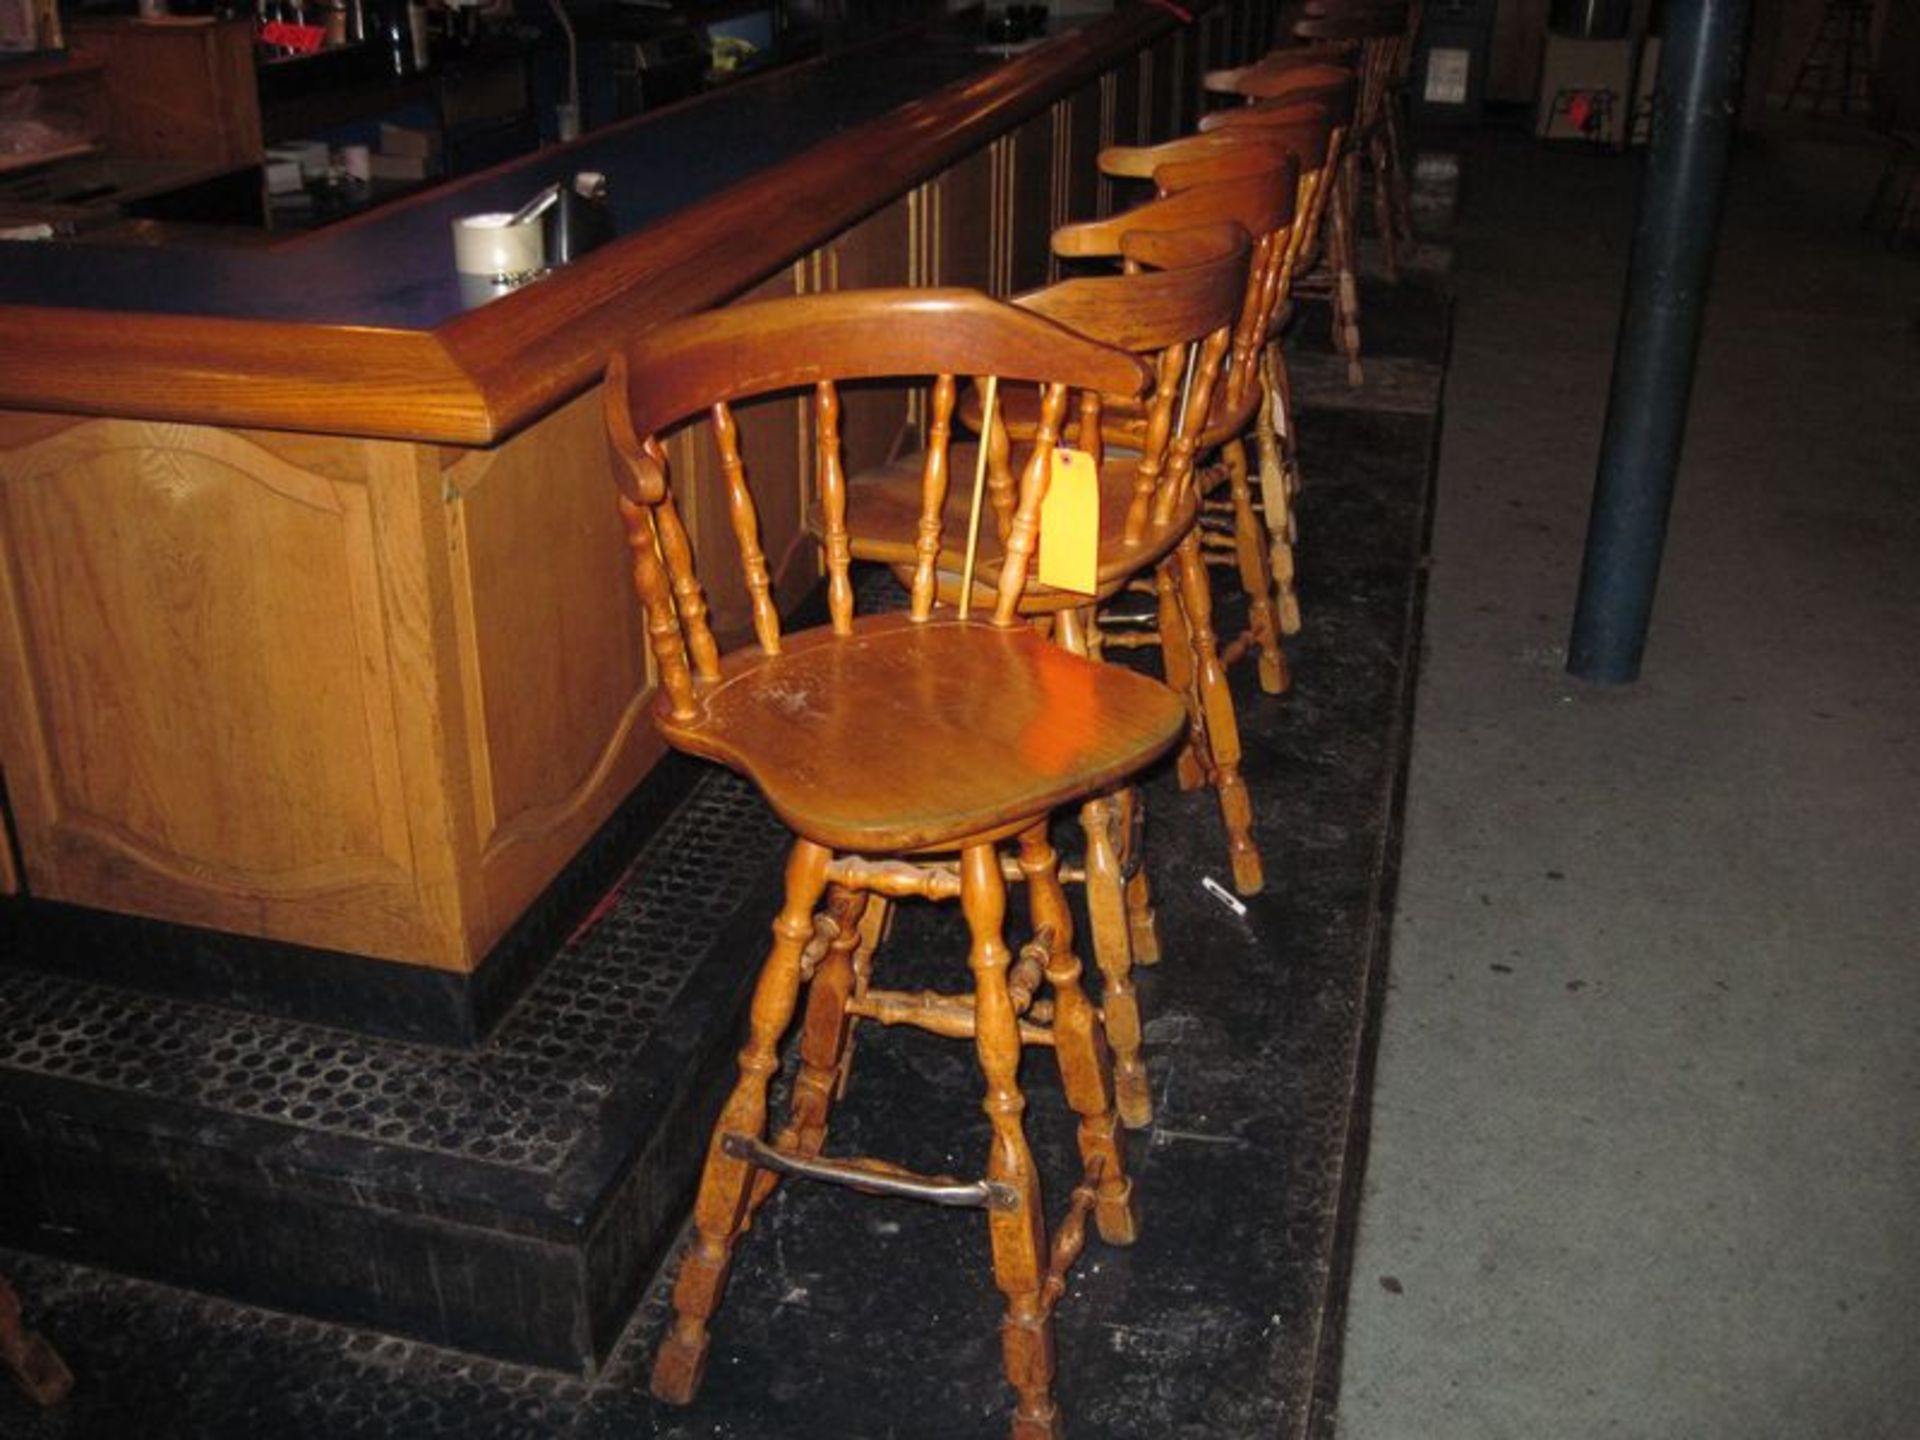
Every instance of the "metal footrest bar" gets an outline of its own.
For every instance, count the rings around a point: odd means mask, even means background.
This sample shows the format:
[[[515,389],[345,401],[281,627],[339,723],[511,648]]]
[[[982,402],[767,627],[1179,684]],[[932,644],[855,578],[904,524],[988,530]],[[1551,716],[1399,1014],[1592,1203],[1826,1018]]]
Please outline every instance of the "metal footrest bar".
[[[859,1158],[833,1160],[789,1154],[738,1132],[726,1132],[721,1138],[721,1150],[727,1155],[780,1174],[844,1185],[864,1193],[919,1200],[944,1207],[1013,1211],[1019,1208],[1019,1193],[1011,1186],[989,1180],[963,1181],[950,1177],[927,1177],[878,1160]]]

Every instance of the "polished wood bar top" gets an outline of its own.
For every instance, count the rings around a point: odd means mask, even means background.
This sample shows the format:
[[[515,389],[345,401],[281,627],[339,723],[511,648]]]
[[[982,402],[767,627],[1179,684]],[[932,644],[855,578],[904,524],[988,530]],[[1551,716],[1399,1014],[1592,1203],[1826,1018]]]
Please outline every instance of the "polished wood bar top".
[[[1164,10],[1142,4],[1062,35],[1011,61],[983,57],[970,36],[917,34],[832,56],[550,149],[308,237],[266,247],[126,246],[65,242],[8,245],[0,275],[0,406],[483,446],[504,439],[595,382],[613,345],[648,325],[726,300],[1039,110],[1175,23]],[[515,208],[544,185],[583,169],[607,173],[621,239],[520,290],[470,309],[453,268],[450,225],[456,215]]]

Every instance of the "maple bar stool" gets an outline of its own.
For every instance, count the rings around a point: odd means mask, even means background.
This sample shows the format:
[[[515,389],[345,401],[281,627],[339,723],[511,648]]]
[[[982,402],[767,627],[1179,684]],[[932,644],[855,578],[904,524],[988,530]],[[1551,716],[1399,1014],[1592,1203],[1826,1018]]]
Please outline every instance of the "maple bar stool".
[[[1066,259],[1125,259],[1126,238],[1141,231],[1231,220],[1256,237],[1219,385],[1188,398],[1193,453],[1206,454],[1238,438],[1259,407],[1258,360],[1269,320],[1279,297],[1294,219],[1297,163],[1283,156],[1276,167],[1185,189],[1108,217],[1059,227],[1051,238],[1055,254]],[[1254,543],[1241,550],[1250,617],[1247,633],[1223,650],[1214,635],[1198,515],[1185,550],[1198,557],[1198,579],[1188,589],[1186,638],[1164,610],[1144,629],[1115,628],[1122,618],[1109,612],[1095,633],[1102,649],[1159,645],[1168,681],[1194,696],[1191,742],[1178,755],[1175,773],[1184,789],[1210,785],[1219,804],[1234,888],[1245,896],[1263,888],[1263,864],[1252,835],[1251,801],[1239,768],[1242,753],[1238,720],[1225,666],[1249,646],[1258,646],[1264,683],[1276,693],[1288,683],[1264,549]],[[1152,416],[1121,401],[1109,406],[1100,421],[1105,444],[1149,449]],[[1239,467],[1228,467],[1232,503],[1244,522],[1236,532],[1252,535],[1251,494],[1243,452]],[[1168,578],[1163,573],[1154,583],[1163,596]]]
[[[1118,463],[1136,468],[1139,486],[1159,485],[1163,494],[1193,498],[1194,512],[1166,511],[1192,530],[1174,537],[1180,542],[1170,565],[1160,565],[1157,556],[1102,550],[1102,573],[1129,585],[1157,564],[1152,584],[1160,601],[1144,632],[1118,635],[1095,623],[1086,628],[1092,650],[1159,644],[1169,684],[1189,695],[1190,735],[1175,770],[1184,789],[1210,784],[1219,803],[1234,887],[1242,894],[1257,894],[1263,883],[1263,865],[1252,835],[1251,802],[1240,768],[1239,726],[1213,621],[1198,518],[1198,485],[1184,471],[1158,471],[1156,424],[1169,424],[1172,410],[1108,396],[1098,413],[1097,431],[1083,414],[1071,434],[1084,447],[1097,434],[1103,446],[1125,446],[1140,457]],[[1173,442],[1186,447],[1183,466],[1241,429],[1257,403],[1251,374],[1265,320],[1274,269],[1285,255],[1295,190],[1292,172],[1251,175],[1149,202],[1103,220],[1060,227],[1053,234],[1054,253],[1068,259],[1118,259],[1130,267],[1139,263],[1127,255],[1129,238],[1232,223],[1256,238],[1231,327],[1230,350],[1219,385],[1195,390],[1183,402],[1163,384],[1153,393],[1189,421]],[[1263,651],[1284,667],[1266,585],[1255,583],[1250,592]],[[1032,419],[1016,398],[1003,406],[1003,424],[1014,439],[1032,433]],[[1099,320],[1089,313],[1078,324],[1102,326],[1094,333],[1113,337],[1116,323],[1130,323],[1121,312]],[[1196,557],[1192,581],[1182,573],[1188,553]],[[998,532],[1006,534],[1003,501]],[[1015,303],[1036,304],[1034,295]]]
[[[1324,245],[1317,234],[1296,283],[1300,293],[1326,295],[1331,306],[1334,341],[1346,359],[1349,385],[1364,383],[1355,209],[1359,182],[1353,159],[1359,85],[1353,72],[1323,65],[1286,69],[1271,88],[1264,79],[1247,82],[1257,87],[1274,91],[1273,99],[1251,98],[1243,108],[1214,111],[1200,120],[1201,133],[1257,133],[1269,129],[1288,130],[1324,111],[1338,128],[1339,148],[1330,162],[1324,213]]]
[[[667,1403],[688,1403],[698,1389],[733,1248],[780,1175],[801,1175],[875,1192],[986,1209],[995,1282],[1007,1301],[1001,1336],[1016,1440],[1058,1436],[1062,1420],[1052,1397],[1051,1313],[1092,1218],[1103,1239],[1129,1244],[1137,1229],[1098,1017],[1085,991],[1046,822],[1051,811],[1120,785],[1176,742],[1187,721],[1179,698],[1152,678],[1096,663],[1049,642],[1020,617],[1051,453],[1073,390],[1137,395],[1148,373],[1134,356],[969,290],[861,291],[741,305],[665,324],[613,355],[603,392],[635,578],[661,683],[654,716],[669,744],[740,770],[795,833],[771,949],[755,985],[737,1082],[713,1129],[674,1295],[675,1316],[657,1354],[651,1390]],[[992,1136],[982,1180],[916,1176],[879,1160],[821,1155],[852,1019],[860,1015],[974,1041]],[[930,377],[909,611],[855,615],[839,432],[841,382]],[[1040,383],[1042,428],[1018,484],[1010,532],[986,616],[936,606],[957,376]],[[824,517],[830,624],[782,635],[732,405],[748,397],[810,391],[816,485]],[[752,611],[755,642],[722,656],[670,484],[666,432],[698,415],[709,415]],[[896,993],[856,984],[854,962],[870,897],[958,898],[971,936],[971,994]],[[1082,1175],[1061,1223],[1049,1236],[1016,1073],[1023,1043],[1052,1047],[1077,1124]],[[1003,842],[1015,842],[1038,928],[1016,960],[1003,937]],[[766,1092],[804,984],[809,989],[787,1122],[769,1139]]]
[[[1355,151],[1363,147],[1374,176],[1374,203],[1384,271],[1389,284],[1397,282],[1399,245],[1412,242],[1410,184],[1405,165],[1406,143],[1402,115],[1412,54],[1423,12],[1422,0],[1313,0],[1307,18],[1295,24],[1294,35],[1307,42],[1358,41],[1361,46]]]
[[[1422,12],[1421,0],[1310,0],[1306,17],[1294,25],[1293,34],[1302,44],[1276,49],[1246,68],[1210,73],[1203,81],[1208,89],[1269,101],[1290,95],[1288,73],[1304,66],[1332,62],[1353,67],[1359,82],[1356,121],[1349,146],[1348,180],[1357,206],[1360,161],[1364,155],[1374,172],[1376,220],[1381,242],[1383,267],[1390,283],[1397,280],[1399,241],[1412,242],[1410,187],[1405,167],[1404,103],[1407,79]]]
[[[1136,273],[1068,280],[1010,302],[1098,342],[1122,347],[1149,362],[1156,380],[1146,402],[1140,452],[1125,457],[1109,454],[1104,441],[1106,407],[1136,403],[1127,395],[1086,392],[1065,433],[1092,457],[1101,500],[1091,595],[1030,582],[1019,600],[1018,613],[1049,623],[1059,644],[1084,655],[1098,642],[1092,607],[1139,577],[1152,575],[1158,624],[1169,637],[1168,683],[1186,697],[1190,735],[1219,749],[1230,786],[1237,778],[1237,738],[1229,746],[1230,703],[1213,635],[1193,476],[1198,434],[1246,289],[1249,240],[1239,225],[1218,223],[1203,227],[1130,232],[1123,248]],[[1088,797],[1079,816],[1088,839],[1083,878],[1121,1120],[1135,1129],[1151,1122],[1152,1109],[1131,966],[1157,959],[1150,896],[1139,850],[1137,797],[1123,790]],[[910,460],[849,482],[852,555],[886,564],[908,580],[920,564],[921,482]],[[1030,393],[999,393],[985,428],[993,523],[981,525],[976,563],[981,602],[1009,556],[1018,516],[1011,513],[1013,439],[1038,447],[1050,428]],[[958,602],[965,572],[966,496],[950,496],[946,548],[934,577],[939,599]],[[978,443],[955,448],[956,465],[979,463]],[[1249,827],[1243,782],[1236,797]]]
[[[1133,227],[1162,224],[1196,204],[1203,215],[1209,206],[1260,232],[1223,383],[1215,389],[1197,442],[1200,454],[1222,457],[1200,473],[1203,493],[1225,486],[1229,498],[1203,502],[1223,508],[1234,517],[1226,537],[1203,528],[1200,539],[1209,563],[1235,566],[1249,606],[1245,628],[1221,649],[1223,664],[1254,654],[1262,689],[1275,695],[1290,684],[1266,533],[1258,518],[1242,436],[1261,408],[1258,336],[1265,322],[1285,300],[1289,258],[1296,227],[1299,164],[1282,142],[1261,140],[1228,144],[1208,142],[1189,152],[1178,190],[1191,196],[1177,201],[1165,186],[1156,200],[1104,220],[1064,226],[1053,237],[1055,252],[1068,259],[1118,258],[1122,239]],[[1109,444],[1139,446],[1143,421],[1137,406],[1111,406],[1102,425]],[[1127,632],[1125,615],[1109,615],[1108,640],[1121,647],[1155,642],[1154,632]],[[1147,150],[1109,147],[1102,157],[1145,155]],[[1182,767],[1183,784],[1197,783],[1202,766]],[[1127,164],[1106,173],[1133,173]]]
[[[1291,314],[1290,290],[1317,259],[1342,129],[1341,117],[1320,105],[1301,105],[1301,118],[1290,125],[1267,125],[1257,134],[1240,131],[1205,133],[1146,147],[1109,147],[1098,156],[1102,172],[1116,178],[1150,178],[1164,196],[1294,160],[1298,166],[1293,225],[1268,324],[1268,339],[1259,359],[1262,388],[1253,428],[1260,481],[1260,508],[1234,500],[1217,502],[1233,515],[1233,538],[1209,536],[1234,555],[1210,555],[1215,563],[1237,565],[1244,588],[1266,581],[1272,587],[1275,622],[1281,635],[1297,634],[1302,625],[1295,581],[1295,548],[1298,538],[1293,508],[1301,477],[1286,366],[1279,338]],[[1234,487],[1244,487],[1248,459],[1238,434],[1221,447],[1222,462]],[[1268,667],[1262,650],[1261,683],[1270,694],[1285,688],[1285,666]],[[1236,646],[1258,645],[1258,598],[1248,593],[1254,620]],[[1249,551],[1268,556],[1264,570],[1249,561]]]

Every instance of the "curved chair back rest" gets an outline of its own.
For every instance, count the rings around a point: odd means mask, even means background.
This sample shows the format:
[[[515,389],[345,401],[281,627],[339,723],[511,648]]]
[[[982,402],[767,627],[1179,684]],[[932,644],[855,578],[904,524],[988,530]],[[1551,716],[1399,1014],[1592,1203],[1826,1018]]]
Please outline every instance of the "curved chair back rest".
[[[700,687],[721,678],[720,657],[688,535],[673,501],[664,432],[704,412],[710,417],[759,650],[767,656],[780,651],[780,623],[732,403],[750,397],[811,389],[814,477],[824,516],[830,618],[835,634],[852,632],[853,606],[837,386],[846,381],[932,378],[912,615],[923,622],[932,613],[957,377],[978,376],[1040,384],[1043,422],[1023,477],[992,616],[996,625],[1013,625],[1034,549],[1048,462],[1071,389],[1137,397],[1149,374],[1134,355],[1076,334],[1045,318],[970,290],[899,289],[820,295],[734,306],[673,321],[634,339],[611,357],[602,393],[637,589],[663,686],[676,718],[693,719]]]
[[[1297,182],[1297,162],[1288,159],[1276,168],[1201,187],[1176,196],[1162,196],[1108,217],[1061,226],[1052,233],[1053,252],[1063,258],[1100,258],[1121,256],[1121,239],[1130,231],[1174,231],[1228,222],[1239,224],[1255,240],[1257,266],[1261,245],[1276,232],[1285,230],[1293,220]]]
[[[1387,3],[1368,5],[1340,5],[1309,7],[1309,13],[1293,25],[1293,36],[1306,41],[1369,41],[1395,38],[1407,32],[1409,6],[1401,0],[1387,0]]]
[[[1178,230],[1129,230],[1119,242],[1128,273],[1071,279],[1016,298],[1013,302],[1091,337],[1136,352],[1151,363],[1155,378],[1146,411],[1146,424],[1122,539],[1128,544],[1140,544],[1151,527],[1168,523],[1192,482],[1199,438],[1248,289],[1250,242],[1246,231],[1235,222]],[[1099,460],[1100,415],[1098,394],[1083,390],[1078,430],[1083,445]]]
[[[1318,99],[1324,95],[1337,97],[1344,92],[1358,94],[1360,69],[1357,64],[1292,64],[1279,69],[1259,64],[1242,73],[1232,87],[1232,92],[1251,102],[1268,102]]]
[[[1234,318],[1244,293],[1252,243],[1245,229],[1233,220],[1190,228],[1129,230],[1120,238],[1120,253],[1129,266],[1129,273],[1071,278],[1013,298],[1010,303],[1050,319],[1088,338],[1141,355],[1191,343]]]
[[[1350,126],[1359,112],[1362,98],[1362,85],[1353,72],[1315,66],[1285,73],[1285,85],[1262,87],[1272,93],[1250,99],[1246,105],[1214,110],[1201,117],[1197,128],[1201,133],[1271,123],[1274,116],[1285,124],[1301,118],[1303,106],[1315,105],[1327,111],[1342,128]]]
[[[1290,123],[1210,132],[1174,144],[1187,146],[1150,172],[1161,195],[1177,194],[1201,185],[1216,183],[1273,166],[1275,155],[1297,160],[1302,194],[1331,159],[1331,143],[1337,136],[1336,127],[1322,106],[1298,107],[1314,112]]]
[[[1291,44],[1275,50],[1248,64],[1205,72],[1202,78],[1203,91],[1216,95],[1245,95],[1244,85],[1248,77],[1255,75],[1276,75],[1291,69],[1312,65],[1335,67],[1357,72],[1360,64],[1361,41],[1328,40],[1301,44]]]
[[[1230,156],[1230,171],[1219,178],[1236,178],[1259,169],[1277,170],[1283,166],[1288,153],[1299,153],[1283,139],[1237,131],[1195,134],[1149,146],[1109,146],[1100,151],[1096,161],[1101,173],[1113,178],[1150,179],[1161,169]]]

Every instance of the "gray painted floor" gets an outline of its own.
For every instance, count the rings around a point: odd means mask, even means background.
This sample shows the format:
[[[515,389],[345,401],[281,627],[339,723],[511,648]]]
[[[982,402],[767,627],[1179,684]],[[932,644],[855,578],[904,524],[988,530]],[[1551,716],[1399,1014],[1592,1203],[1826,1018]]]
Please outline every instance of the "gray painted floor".
[[[1892,255],[1858,229],[1879,159],[1861,136],[1778,130],[1738,157],[1654,627],[1641,682],[1607,690],[1570,679],[1563,668],[1635,199],[1632,162],[1544,151],[1517,136],[1476,137],[1467,148],[1454,282],[1458,299],[1404,863],[1337,1428],[1344,1440],[1501,1440],[1505,1437],[1908,1437],[1920,1435],[1920,1317],[1920,590],[1920,257]]]

